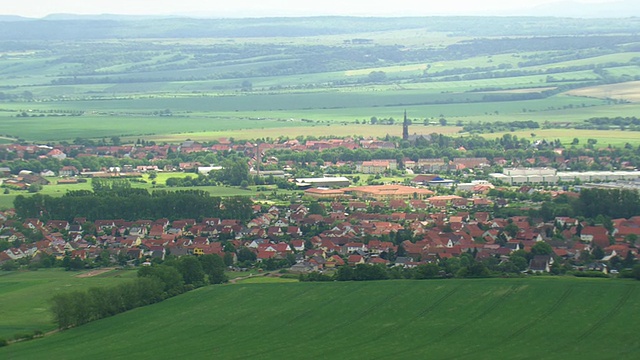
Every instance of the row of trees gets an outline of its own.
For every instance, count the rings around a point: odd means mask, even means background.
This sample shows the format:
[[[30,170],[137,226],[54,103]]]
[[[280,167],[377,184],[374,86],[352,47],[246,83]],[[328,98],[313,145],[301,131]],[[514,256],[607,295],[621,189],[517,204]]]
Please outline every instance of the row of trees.
[[[115,315],[131,309],[159,302],[165,299],[206,284],[219,284],[227,281],[224,271],[225,265],[220,256],[213,254],[197,257],[188,256],[166,262],[160,265],[146,266],[139,269],[138,276],[135,280],[112,287],[107,288],[93,287],[86,291],[81,290],[67,293],[58,294],[53,297],[51,311],[59,328],[64,329],[84,324],[88,322]]]
[[[582,217],[596,219],[596,223],[611,222],[607,219],[624,218],[629,218],[640,214],[640,196],[637,192],[632,190],[610,189],[582,189],[579,198],[571,198],[565,195],[559,196],[551,201],[544,201],[539,209],[531,209],[528,214],[533,217],[539,217],[546,221],[550,221],[559,216]]]
[[[18,216],[22,218],[39,218],[43,220],[60,219],[71,221],[80,214],[91,221],[99,219],[123,219],[133,221],[143,219],[157,219],[161,218],[176,219],[187,218],[198,219],[213,217],[249,220],[253,214],[251,198],[245,197],[214,197],[202,190],[158,191],[150,193],[143,189],[128,189],[121,192],[111,192],[98,194],[88,191],[82,191],[70,192],[61,197],[54,197],[47,195],[36,194],[30,197],[18,195],[14,201],[14,207]]]

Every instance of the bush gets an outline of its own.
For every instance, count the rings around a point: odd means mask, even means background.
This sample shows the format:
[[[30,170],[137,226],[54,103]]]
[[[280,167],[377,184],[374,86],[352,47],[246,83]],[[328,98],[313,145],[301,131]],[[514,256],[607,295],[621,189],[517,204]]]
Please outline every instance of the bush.
[[[8,345],[8,341],[6,339],[0,338],[0,347],[4,347]]]
[[[573,275],[577,277],[581,277],[600,278],[606,278],[609,276],[599,271],[580,271],[578,272],[574,272]]]

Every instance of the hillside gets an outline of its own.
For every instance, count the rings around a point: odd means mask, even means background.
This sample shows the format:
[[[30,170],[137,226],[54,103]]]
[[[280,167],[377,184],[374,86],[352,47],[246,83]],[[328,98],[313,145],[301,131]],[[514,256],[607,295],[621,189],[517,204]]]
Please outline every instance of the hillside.
[[[640,304],[638,295],[639,282],[581,279],[534,278],[530,279],[507,279],[325,283],[253,284],[218,286],[203,288],[164,302],[30,342],[15,344],[0,350],[0,359],[45,359],[166,358],[297,358],[326,358],[355,359],[395,358],[480,359],[490,358],[531,359],[568,359],[636,358],[640,345],[636,333],[638,326],[632,316]]]

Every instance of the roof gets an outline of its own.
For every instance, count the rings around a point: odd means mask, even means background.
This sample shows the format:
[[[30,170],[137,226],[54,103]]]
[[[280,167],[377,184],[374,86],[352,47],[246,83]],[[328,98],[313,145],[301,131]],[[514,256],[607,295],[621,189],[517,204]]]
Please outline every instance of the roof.
[[[347,188],[341,190],[352,192],[359,192],[371,194],[376,195],[411,195],[415,193],[419,194],[428,195],[434,194],[434,192],[427,189],[417,188],[401,185],[371,185],[369,186],[364,186]]]

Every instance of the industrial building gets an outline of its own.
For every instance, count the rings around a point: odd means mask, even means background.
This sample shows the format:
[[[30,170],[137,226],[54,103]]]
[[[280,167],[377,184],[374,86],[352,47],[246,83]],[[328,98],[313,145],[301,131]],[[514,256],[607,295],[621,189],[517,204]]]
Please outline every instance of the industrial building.
[[[530,184],[555,184],[559,182],[573,182],[577,180],[581,182],[602,182],[624,180],[634,180],[640,178],[640,171],[597,171],[575,172],[560,172],[552,168],[512,168],[510,169],[504,169],[502,173],[493,173],[488,175],[493,179],[502,181],[511,185]]]
[[[296,183],[300,188],[321,187],[331,188],[334,187],[348,187],[350,184],[350,180],[345,177],[324,177],[320,178],[299,178],[295,179]]]

